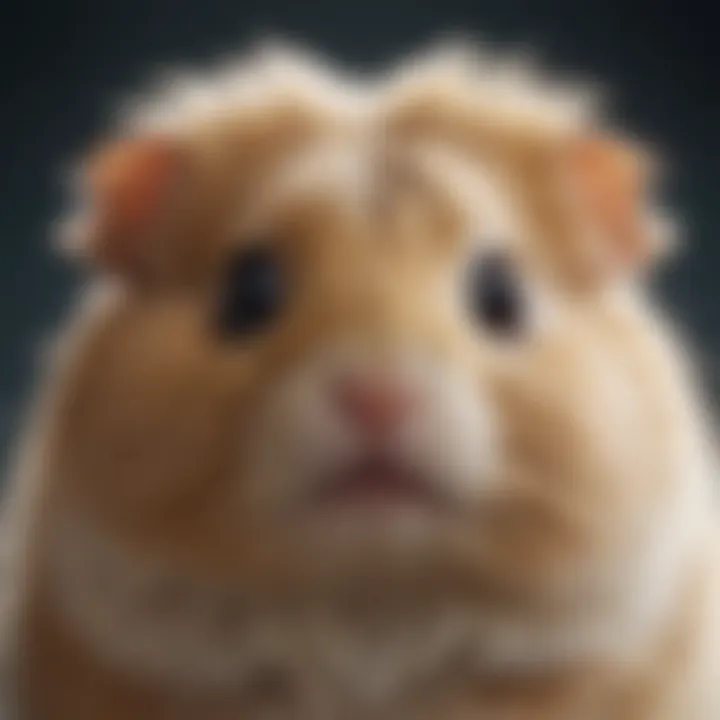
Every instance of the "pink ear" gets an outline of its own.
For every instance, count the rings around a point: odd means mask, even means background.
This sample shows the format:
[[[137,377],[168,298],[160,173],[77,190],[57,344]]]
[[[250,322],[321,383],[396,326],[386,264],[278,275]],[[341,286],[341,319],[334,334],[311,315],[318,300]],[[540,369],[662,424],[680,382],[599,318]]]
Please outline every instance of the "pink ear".
[[[106,270],[131,274],[142,269],[151,259],[154,252],[153,243],[166,224],[169,201],[177,185],[182,168],[182,154],[179,147],[169,139],[157,137],[117,141],[93,153],[86,164],[82,179],[87,204],[80,219],[75,221],[73,243]]]
[[[648,167],[644,157],[638,150],[613,138],[591,137],[575,141],[566,149],[565,164],[569,177],[571,190],[594,234],[604,244],[602,255],[611,267],[606,269],[613,271],[637,268],[648,262],[652,253],[652,238],[647,226],[646,190]]]

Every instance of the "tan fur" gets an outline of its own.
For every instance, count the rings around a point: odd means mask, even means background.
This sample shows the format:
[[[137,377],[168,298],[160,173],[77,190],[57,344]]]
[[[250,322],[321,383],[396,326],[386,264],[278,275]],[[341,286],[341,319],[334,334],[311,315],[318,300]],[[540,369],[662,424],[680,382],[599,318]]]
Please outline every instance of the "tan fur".
[[[603,130],[578,96],[505,71],[442,56],[379,82],[352,82],[299,59],[253,62],[178,86],[131,121],[129,134],[161,133],[182,146],[191,167],[157,274],[144,285],[99,277],[63,335],[14,488],[18,584],[14,686],[23,719],[233,720],[265,717],[541,720],[711,720],[720,714],[717,556],[707,428],[679,347],[636,283],[619,278],[589,284],[578,260],[588,241],[557,184],[552,160],[564,142]],[[314,477],[349,441],[325,408],[327,372],[355,367],[390,367],[420,384],[428,403],[402,450],[426,465],[454,503],[448,516],[373,517],[373,527],[303,515],[297,508]],[[255,239],[275,243],[291,278],[289,303],[270,330],[244,343],[218,340],[211,325],[223,265],[232,249]],[[501,341],[468,314],[463,271],[474,256],[497,247],[517,263],[530,303],[527,329],[515,340]],[[142,639],[160,638],[145,654]]]

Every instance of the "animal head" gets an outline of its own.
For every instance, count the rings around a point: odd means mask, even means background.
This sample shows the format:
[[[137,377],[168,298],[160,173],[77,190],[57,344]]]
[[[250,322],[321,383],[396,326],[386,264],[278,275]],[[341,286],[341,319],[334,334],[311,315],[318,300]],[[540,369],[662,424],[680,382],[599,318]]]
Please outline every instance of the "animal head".
[[[440,59],[410,66],[374,82],[356,81],[295,57],[287,64],[264,60],[180,83],[134,119],[126,133],[90,153],[81,174],[85,202],[66,227],[66,241],[90,263],[98,288],[74,323],[51,409],[49,507],[63,507],[139,557],[162,559],[200,582],[239,586],[246,602],[289,608],[311,604],[436,605],[454,598],[486,606],[534,607],[543,599],[605,582],[620,568],[631,578],[639,550],[671,528],[687,499],[696,426],[674,350],[642,298],[641,279],[660,253],[646,155],[602,126],[577,97],[491,66]]]

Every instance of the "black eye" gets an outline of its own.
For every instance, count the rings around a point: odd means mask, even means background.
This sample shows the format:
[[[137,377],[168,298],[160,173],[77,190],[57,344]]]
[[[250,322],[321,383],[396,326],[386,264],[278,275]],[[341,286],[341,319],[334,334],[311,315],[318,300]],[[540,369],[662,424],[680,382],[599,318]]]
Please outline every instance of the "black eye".
[[[258,246],[241,251],[230,261],[223,283],[218,321],[221,332],[226,336],[246,336],[262,330],[273,321],[280,310],[284,300],[284,280],[281,266],[276,255],[271,248]]]
[[[511,335],[522,329],[524,305],[524,299],[520,282],[511,259],[501,252],[493,252],[478,259],[473,265],[470,278],[470,300],[473,314],[483,325],[500,334]]]

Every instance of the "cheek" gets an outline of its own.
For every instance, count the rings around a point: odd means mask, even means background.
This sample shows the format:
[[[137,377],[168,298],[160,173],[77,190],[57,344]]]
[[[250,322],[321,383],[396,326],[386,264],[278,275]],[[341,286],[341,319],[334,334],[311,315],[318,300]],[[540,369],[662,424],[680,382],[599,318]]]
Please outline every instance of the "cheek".
[[[530,353],[490,370],[489,388],[497,419],[498,461],[496,478],[480,509],[476,545],[478,563],[495,576],[522,585],[554,583],[592,566],[637,517],[631,488],[641,460],[634,449],[634,405],[622,387],[621,379],[596,364],[596,356],[570,355],[549,349],[540,353]]]
[[[596,348],[566,350],[561,345],[525,359],[515,374],[505,373],[494,386],[502,431],[503,455],[508,483],[543,495],[549,504],[554,503],[593,521],[607,512],[621,512],[636,495],[647,472],[649,426],[636,383],[615,358]]]
[[[252,385],[250,374],[237,367],[231,372],[194,342],[191,333],[173,337],[160,334],[155,342],[119,344],[103,349],[103,357],[88,362],[85,373],[81,373],[69,408],[62,425],[64,440],[61,444],[72,483],[114,512],[124,512],[138,520],[145,517],[150,521],[161,513],[191,512],[192,507],[217,501],[217,493],[223,492],[226,475],[239,450],[242,434],[239,430],[245,414],[244,409],[250,401],[247,389]]]
[[[331,353],[318,353],[301,366],[286,370],[264,394],[251,425],[247,427],[246,450],[242,457],[243,486],[239,489],[245,500],[256,510],[268,509],[273,510],[302,496],[303,490],[316,480],[318,475],[338,466],[344,458],[358,451],[358,445],[335,412],[329,397],[330,379],[335,362]]]
[[[472,503],[481,500],[495,482],[500,456],[499,436],[501,432],[499,417],[485,382],[481,378],[473,377],[459,368],[433,368],[425,374],[426,401],[423,412],[417,413],[409,422],[401,442],[409,455],[430,473],[440,479],[457,499]]]

